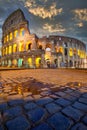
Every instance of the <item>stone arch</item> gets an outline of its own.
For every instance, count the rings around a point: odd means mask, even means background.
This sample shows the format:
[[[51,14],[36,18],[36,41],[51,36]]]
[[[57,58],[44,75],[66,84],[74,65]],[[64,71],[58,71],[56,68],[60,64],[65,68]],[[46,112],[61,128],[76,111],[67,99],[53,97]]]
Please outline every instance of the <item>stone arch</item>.
[[[23,58],[19,58],[18,61],[18,67],[22,67],[23,65]]]
[[[10,67],[12,64],[12,62],[10,58],[8,61],[8,66]]]
[[[20,52],[24,51],[24,45],[21,41],[19,44],[19,50]]]
[[[28,46],[28,50],[31,50],[31,45],[33,44],[29,43]]]
[[[39,45],[38,49],[42,50],[43,48],[43,46],[41,45]]]
[[[31,57],[30,56],[27,60],[29,68],[32,68],[33,66],[33,62]]]
[[[12,65],[15,66],[17,66],[18,62],[17,59],[13,59],[12,61]]]
[[[30,42],[29,41],[26,45],[26,50],[31,50],[32,46],[32,43]]]
[[[13,51],[14,53],[17,52],[17,46],[16,42],[13,46]]]
[[[36,64],[36,68],[40,68],[41,66],[41,57],[36,57],[35,64]]]

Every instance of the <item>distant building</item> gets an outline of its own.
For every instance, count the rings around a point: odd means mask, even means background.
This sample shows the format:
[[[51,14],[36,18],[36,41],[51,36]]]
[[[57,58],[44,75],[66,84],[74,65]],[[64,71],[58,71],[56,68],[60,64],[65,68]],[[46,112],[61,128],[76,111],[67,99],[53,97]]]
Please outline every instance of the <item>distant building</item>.
[[[68,37],[60,36],[52,36],[39,38],[34,34],[30,34],[30,32],[28,28],[28,22],[25,18],[23,12],[19,9],[18,9],[9,16],[5,21],[2,28],[3,33],[2,36],[2,56],[1,60],[2,66],[15,67],[37,68],[46,68],[66,67],[84,67],[84,60],[86,57],[86,47],[84,43],[76,39]]]

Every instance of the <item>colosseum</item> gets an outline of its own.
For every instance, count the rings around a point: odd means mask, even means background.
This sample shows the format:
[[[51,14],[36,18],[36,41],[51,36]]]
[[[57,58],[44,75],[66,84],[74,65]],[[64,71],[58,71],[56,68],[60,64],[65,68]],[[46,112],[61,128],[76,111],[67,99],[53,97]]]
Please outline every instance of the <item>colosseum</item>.
[[[28,22],[26,19],[22,10],[18,9],[19,10],[14,11],[5,21],[2,28],[2,33],[3,31],[2,38],[2,56],[1,60],[2,66],[14,67],[33,68],[48,68],[73,67],[84,67],[84,59],[86,56],[86,47],[84,43],[77,39],[63,36],[52,35],[48,37],[44,36],[45,37],[39,38],[35,35],[37,34],[31,34],[29,28]]]

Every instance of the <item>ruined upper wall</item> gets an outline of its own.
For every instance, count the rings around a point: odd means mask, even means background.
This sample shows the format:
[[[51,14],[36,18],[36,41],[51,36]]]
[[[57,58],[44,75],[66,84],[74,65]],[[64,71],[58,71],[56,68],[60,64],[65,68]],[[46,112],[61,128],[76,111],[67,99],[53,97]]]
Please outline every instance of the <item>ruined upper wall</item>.
[[[26,19],[25,18],[24,14],[23,14],[22,10],[19,9],[15,11],[10,15],[8,17],[5,21],[3,25],[2,29],[4,33],[13,28],[14,27],[19,25],[19,23],[27,22],[28,23]]]

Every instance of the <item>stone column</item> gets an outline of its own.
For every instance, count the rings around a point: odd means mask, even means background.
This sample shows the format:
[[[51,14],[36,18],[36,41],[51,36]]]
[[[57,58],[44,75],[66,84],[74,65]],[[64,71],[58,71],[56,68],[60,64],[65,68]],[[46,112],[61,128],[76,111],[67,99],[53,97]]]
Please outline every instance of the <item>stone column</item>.
[[[41,56],[41,68],[45,68],[45,55],[43,53]]]
[[[34,37],[31,39],[32,43],[31,50],[33,50],[37,49],[35,38]]]
[[[35,57],[36,56],[32,55],[32,68],[36,69],[34,68],[36,68],[35,61]]]

